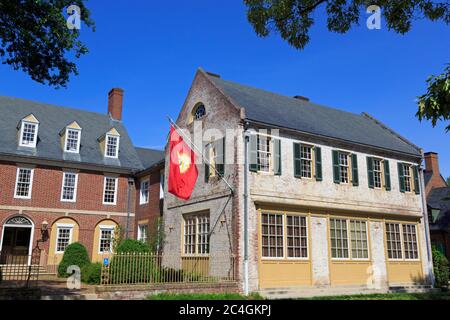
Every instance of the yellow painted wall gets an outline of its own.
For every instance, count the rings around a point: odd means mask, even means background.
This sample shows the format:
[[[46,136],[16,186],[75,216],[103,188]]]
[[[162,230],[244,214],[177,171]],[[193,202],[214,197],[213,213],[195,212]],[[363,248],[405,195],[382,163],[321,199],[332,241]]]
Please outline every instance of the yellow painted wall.
[[[76,221],[70,218],[61,218],[54,222],[51,228],[50,239],[49,249],[48,256],[48,265],[58,265],[63,257],[63,253],[56,253],[57,228],[57,224],[73,224],[72,237],[72,243],[77,242],[79,234],[79,227]]]
[[[361,285],[372,284],[372,265],[370,261],[332,261],[330,264],[330,280],[332,285]]]
[[[110,254],[103,253],[99,253],[100,228],[101,225],[109,226],[113,226],[115,228],[117,227],[117,223],[112,220],[103,220],[95,227],[93,243],[92,254],[92,262],[102,262],[104,257],[105,258],[110,256]],[[114,237],[118,236],[114,234],[114,236]],[[114,233],[117,231],[115,229]]]
[[[388,280],[390,284],[417,283],[423,283],[425,279],[423,278],[422,265],[421,261],[415,261],[411,262],[401,261],[396,262],[392,261],[387,262]]]
[[[278,260],[261,260],[259,270],[260,278],[260,289],[269,288],[284,287],[305,286],[309,286],[312,284],[311,269],[311,265],[310,261]]]

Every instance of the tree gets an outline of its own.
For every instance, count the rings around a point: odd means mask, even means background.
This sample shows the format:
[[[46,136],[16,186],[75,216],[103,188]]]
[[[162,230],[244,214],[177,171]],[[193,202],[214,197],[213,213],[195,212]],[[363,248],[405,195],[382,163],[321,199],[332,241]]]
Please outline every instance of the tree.
[[[438,120],[446,121],[450,120],[450,64],[448,64],[444,72],[440,75],[436,76],[432,76],[427,80],[428,88],[426,93],[418,98],[418,103],[419,107],[416,115],[421,122],[423,118],[431,121],[434,128]],[[450,129],[450,123],[446,128],[447,133]]]
[[[74,5],[80,7],[80,21],[93,30],[95,29],[94,24],[90,17],[90,13],[84,4],[85,0],[0,0],[0,61],[11,66],[15,70],[21,70],[25,72],[35,81],[55,87],[66,86],[71,74],[78,74],[77,66],[71,59],[77,59],[88,52],[87,47],[79,40],[80,30],[67,28],[67,19],[64,15],[69,6]]]
[[[410,31],[414,20],[425,18],[434,21],[442,21],[446,24],[450,23],[450,4],[444,1],[420,0],[406,0],[402,1],[382,0],[353,0],[349,1],[343,0],[244,0],[247,9],[247,18],[258,36],[265,37],[272,32],[278,32],[284,40],[297,49],[304,49],[310,40],[309,31],[314,23],[313,13],[322,5],[326,7],[327,19],[327,27],[329,31],[345,34],[354,25],[358,25],[361,12],[372,5],[376,5],[380,8],[388,29],[401,34],[405,34]],[[442,75],[428,78],[428,92],[420,97],[418,102],[419,108],[417,116],[420,120],[424,118],[431,121],[434,127],[439,119],[449,120],[450,92],[449,66]],[[446,130],[450,129],[449,125]]]
[[[448,179],[446,181],[448,186],[450,186],[450,176],[446,178]]]

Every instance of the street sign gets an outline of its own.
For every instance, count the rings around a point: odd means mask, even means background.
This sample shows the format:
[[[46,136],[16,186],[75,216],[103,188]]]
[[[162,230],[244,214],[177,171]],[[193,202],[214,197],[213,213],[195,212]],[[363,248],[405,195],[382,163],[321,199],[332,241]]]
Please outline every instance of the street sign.
[[[109,258],[104,258],[103,260],[103,264],[106,265],[110,264],[109,263]]]

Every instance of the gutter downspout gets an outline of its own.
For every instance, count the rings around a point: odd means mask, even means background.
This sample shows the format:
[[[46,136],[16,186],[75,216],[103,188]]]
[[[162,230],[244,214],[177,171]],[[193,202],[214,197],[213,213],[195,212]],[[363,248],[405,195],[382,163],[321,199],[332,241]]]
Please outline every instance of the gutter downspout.
[[[249,294],[249,268],[248,249],[249,245],[248,240],[249,240],[248,233],[248,149],[249,135],[245,128],[244,135],[244,224],[243,222],[244,230],[244,273],[244,294],[247,295]]]
[[[127,217],[126,224],[125,239],[129,239],[129,228],[131,212],[131,189],[134,184],[134,179],[130,177],[128,179],[127,202]]]
[[[434,288],[435,282],[432,254],[430,235],[429,223],[428,219],[427,206],[425,190],[424,176],[423,172],[423,168],[424,167],[420,166],[420,177],[421,191],[422,189],[421,195],[422,199],[423,213],[425,228],[425,235],[427,251],[427,255],[428,261],[427,259],[428,275],[428,281]],[[424,160],[424,154],[421,148],[421,153],[422,159],[421,164]]]

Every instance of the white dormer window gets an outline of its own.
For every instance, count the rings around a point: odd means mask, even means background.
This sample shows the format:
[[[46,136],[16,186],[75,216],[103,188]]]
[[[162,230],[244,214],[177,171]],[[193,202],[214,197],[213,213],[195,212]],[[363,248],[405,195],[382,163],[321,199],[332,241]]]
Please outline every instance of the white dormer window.
[[[39,122],[38,121],[33,115],[29,115],[29,116],[25,118],[21,121],[20,134],[20,138],[19,145],[25,147],[30,147],[35,148],[37,143],[38,131]]]
[[[119,137],[118,136],[106,135],[106,140],[105,157],[116,158],[118,158],[119,141]]]
[[[80,145],[81,132],[80,130],[67,128],[66,131],[65,149],[64,147],[65,152],[78,153],[79,153]]]

